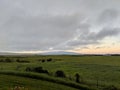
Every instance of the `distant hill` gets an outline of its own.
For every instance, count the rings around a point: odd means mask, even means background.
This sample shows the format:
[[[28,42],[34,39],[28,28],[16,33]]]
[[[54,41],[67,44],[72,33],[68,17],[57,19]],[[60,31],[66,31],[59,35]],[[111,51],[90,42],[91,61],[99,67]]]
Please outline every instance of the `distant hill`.
[[[43,55],[80,55],[80,53],[71,52],[61,51],[54,51],[50,52],[40,53]]]
[[[7,52],[0,52],[0,55],[17,55],[17,53]]]
[[[34,55],[30,53],[20,53],[8,52],[0,52],[0,55]]]
[[[20,53],[6,52],[0,52],[0,55],[81,55],[78,53],[73,52],[59,51],[50,51],[52,52],[48,52],[38,53]]]
[[[0,55],[79,55],[92,56],[120,56],[120,54],[85,54],[72,52],[62,51],[48,51],[50,52],[37,53],[21,53],[7,52],[0,52]]]

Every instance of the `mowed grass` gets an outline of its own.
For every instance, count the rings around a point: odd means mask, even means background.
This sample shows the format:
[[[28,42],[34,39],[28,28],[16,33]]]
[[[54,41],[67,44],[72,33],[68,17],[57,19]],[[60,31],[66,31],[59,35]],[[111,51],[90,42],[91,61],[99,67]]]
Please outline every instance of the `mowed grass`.
[[[120,56],[73,56],[75,55],[69,56],[62,55],[60,56],[26,56],[20,59],[28,60],[31,62],[29,63],[19,63],[15,62],[9,63],[0,63],[0,69],[3,70],[10,70],[25,71],[25,68],[29,66],[41,66],[45,69],[46,69],[51,73],[54,75],[55,71],[59,70],[63,70],[67,76],[68,77],[74,78],[75,73],[79,73],[82,79],[87,83],[95,86],[98,82],[99,86],[115,85],[115,86],[120,88]],[[37,60],[41,59],[49,59],[47,58],[51,58],[54,59],[50,62],[45,62],[43,63]],[[16,57],[8,57],[14,60],[15,60],[18,58]],[[3,59],[3,57],[0,58]],[[19,68],[19,69],[17,68],[18,66]]]

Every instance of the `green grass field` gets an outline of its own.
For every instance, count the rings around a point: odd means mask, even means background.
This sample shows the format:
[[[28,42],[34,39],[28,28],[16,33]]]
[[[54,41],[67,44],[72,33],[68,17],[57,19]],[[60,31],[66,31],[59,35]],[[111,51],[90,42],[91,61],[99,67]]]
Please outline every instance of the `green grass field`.
[[[100,89],[103,87],[111,85],[113,85],[119,88],[120,88],[120,56],[73,56],[67,56],[61,55],[63,56],[20,56],[2,56],[1,55],[0,60],[5,59],[6,59],[6,57],[10,58],[13,62],[8,63],[6,62],[0,62],[0,71],[12,71],[25,72],[25,68],[28,67],[32,67],[41,66],[45,69],[49,71],[52,76],[54,76],[54,74],[57,70],[61,70],[64,71],[67,77],[72,79],[72,81],[75,81],[75,74],[78,73],[79,73],[81,78],[86,85]],[[15,83],[16,85],[15,81],[20,81],[20,84],[25,86],[31,88],[30,90],[69,90],[77,90],[74,88],[63,85],[46,81],[43,81],[30,78],[32,79],[30,79],[23,77],[12,76],[12,75],[9,76],[1,74],[0,77],[0,84],[0,88],[5,88],[14,86]],[[31,62],[29,63],[19,63],[15,60],[19,58],[21,60],[27,60]],[[48,62],[47,61],[43,62],[39,61],[41,59],[49,59],[47,58],[52,58],[52,61]],[[10,79],[6,79],[9,77],[10,77]],[[40,87],[41,89],[36,89]],[[48,88],[49,86],[50,88],[50,89]],[[0,89],[3,90],[5,89]],[[44,84],[45,82],[45,86]],[[40,83],[40,86],[39,85]]]
[[[32,79],[30,78],[20,77],[9,75],[0,75],[0,90],[12,90],[12,88],[14,88],[16,86],[24,87],[25,88],[20,90],[79,90],[74,88],[73,88],[63,85],[50,82],[41,80]]]

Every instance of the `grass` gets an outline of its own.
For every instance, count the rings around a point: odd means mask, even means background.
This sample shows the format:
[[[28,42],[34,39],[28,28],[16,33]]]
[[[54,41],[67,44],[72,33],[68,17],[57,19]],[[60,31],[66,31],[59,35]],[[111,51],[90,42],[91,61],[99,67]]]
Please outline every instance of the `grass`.
[[[17,76],[30,78],[40,80],[52,82],[58,84],[64,85],[70,87],[83,90],[93,90],[95,89],[91,89],[91,88],[84,85],[79,84],[66,79],[57,78],[49,76],[44,74],[32,73],[23,72],[19,72],[15,71],[17,72],[13,71],[1,71],[0,74],[4,75],[8,75]]]
[[[0,90],[14,90],[11,88],[15,88],[13,87],[18,86],[26,88],[22,90],[26,90],[25,89],[27,90],[27,89],[30,90],[79,90],[74,88],[73,88],[63,85],[59,84],[46,81],[40,80],[29,78],[15,76],[9,75],[0,75]]]
[[[29,63],[19,63],[15,62],[9,63],[0,63],[0,69],[1,71],[8,70],[23,72],[24,72],[25,68],[29,66],[41,66],[45,69],[47,69],[50,73],[54,75],[55,71],[59,70],[63,70],[67,76],[68,77],[74,78],[75,73],[79,73],[81,77],[84,81],[86,83],[95,87],[96,87],[98,81],[99,87],[109,86],[107,85],[113,85],[119,88],[120,88],[120,84],[119,86],[120,81],[119,76],[120,78],[120,56],[73,56],[75,55],[71,56],[63,55],[61,56],[25,56],[19,59],[28,60],[31,62]],[[51,58],[54,60],[51,62],[45,62],[43,63],[37,60],[41,59],[49,59],[47,58]],[[13,56],[7,56],[10,58],[14,61],[19,57]],[[5,57],[0,57],[0,59],[3,59],[7,57]]]

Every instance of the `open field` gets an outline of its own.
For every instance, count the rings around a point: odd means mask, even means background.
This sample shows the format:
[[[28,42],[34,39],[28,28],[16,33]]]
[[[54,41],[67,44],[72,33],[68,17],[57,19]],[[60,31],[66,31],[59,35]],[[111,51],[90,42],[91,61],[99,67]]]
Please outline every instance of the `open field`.
[[[63,85],[50,82],[41,80],[34,79],[22,77],[15,76],[9,75],[0,75],[0,90],[14,90],[12,89],[16,87],[14,86],[18,86],[25,89],[20,89],[23,90],[79,90],[77,89]]]
[[[77,56],[73,55],[69,56],[65,55],[59,56],[39,56],[35,55],[37,56],[1,56],[0,59],[1,60],[0,65],[0,71],[12,71],[25,72],[26,67],[35,67],[40,66],[44,68],[42,69],[48,70],[51,76],[54,76],[56,71],[59,70],[65,71],[64,72],[68,80],[69,77],[72,80],[70,81],[75,81],[75,74],[78,73],[79,73],[80,77],[81,80],[82,78],[82,83],[86,84],[86,85],[94,87],[100,89],[107,86],[112,85],[113,85],[118,88],[120,88],[120,56]],[[12,79],[9,80],[9,84],[4,77],[6,77],[5,75],[1,74],[0,77],[1,84],[3,80],[3,84],[0,85],[0,87],[4,88],[12,85],[10,83],[13,83],[13,78],[15,79],[22,78],[19,80],[23,80],[21,82],[27,86],[27,85],[31,87],[32,88],[37,88],[38,84],[38,83],[42,84],[42,81],[40,80],[35,80],[29,79],[32,82],[30,83],[25,83],[27,82],[28,78],[23,77],[11,76],[11,75],[7,77],[11,77]],[[59,89],[56,89],[56,86],[61,87],[61,90],[77,90],[73,88],[69,89],[66,88],[70,88],[70,87],[57,84],[55,85],[52,84],[54,83],[49,83],[51,84],[46,84],[46,87],[52,87],[53,89],[50,90],[57,90]],[[16,62],[18,59],[21,60],[30,61],[28,62]],[[7,57],[8,60],[8,58],[13,62],[4,62],[4,61]],[[49,61],[48,61],[46,60],[50,58],[53,60]],[[62,87],[65,88],[67,89],[62,89]],[[51,89],[45,89],[45,90],[49,90]],[[7,84],[4,84],[4,82],[7,83]],[[38,90],[36,89],[31,89],[34,90]],[[40,89],[40,90],[44,90],[44,89]],[[44,60],[44,62],[41,61]],[[45,86],[43,85],[42,85],[43,87]],[[43,81],[46,82],[48,81]],[[53,87],[54,85],[55,87]],[[31,85],[32,84],[34,85]],[[49,86],[50,85],[52,86]]]

